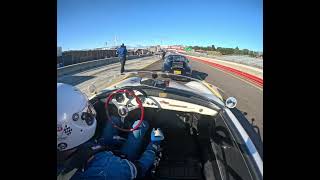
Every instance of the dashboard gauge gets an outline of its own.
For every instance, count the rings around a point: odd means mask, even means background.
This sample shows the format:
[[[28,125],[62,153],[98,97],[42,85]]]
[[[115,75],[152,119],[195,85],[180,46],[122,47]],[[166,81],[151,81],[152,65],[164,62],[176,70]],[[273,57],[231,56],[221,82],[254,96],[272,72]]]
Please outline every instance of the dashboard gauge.
[[[118,103],[122,103],[125,99],[124,95],[121,93],[117,93],[115,96],[115,98]]]
[[[134,97],[132,94],[131,96],[129,92],[127,92],[125,93],[127,98],[131,100],[135,98]]]

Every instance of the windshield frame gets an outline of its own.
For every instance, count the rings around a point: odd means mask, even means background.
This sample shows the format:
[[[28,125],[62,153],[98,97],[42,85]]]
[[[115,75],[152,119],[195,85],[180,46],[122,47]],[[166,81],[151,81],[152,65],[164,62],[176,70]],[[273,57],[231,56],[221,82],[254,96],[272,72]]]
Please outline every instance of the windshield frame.
[[[165,55],[164,61],[166,62],[179,61],[188,63],[189,61],[187,57],[183,55],[175,54],[170,54],[166,56]],[[183,57],[183,60],[179,59],[180,60],[173,59],[175,58],[171,59],[169,58],[174,56],[179,57]]]
[[[129,88],[132,86],[130,85],[124,85],[122,83],[126,83],[124,82],[127,81],[131,78],[136,77],[141,79],[138,81],[132,81],[131,79],[130,83],[135,83],[137,84],[131,87],[149,88],[156,89],[157,89],[169,94],[179,95],[183,94],[185,96],[190,96],[194,97],[203,101],[209,102],[213,104],[214,105],[209,107],[209,108],[213,108],[215,110],[219,110],[225,108],[225,104],[223,100],[222,100],[213,93],[212,94],[219,102],[213,99],[194,92],[175,88],[173,87],[167,87],[163,88],[155,86],[146,85],[141,83],[142,78],[146,76],[150,76],[149,78],[156,77],[152,79],[158,80],[163,78],[171,79],[169,80],[172,81],[171,77],[182,78],[183,78],[187,80],[186,82],[195,81],[201,84],[205,88],[209,91],[211,92],[212,91],[199,80],[194,78],[181,75],[176,75],[171,73],[167,73],[156,71],[135,71],[131,72],[125,72],[125,77],[113,84],[107,86],[98,92],[98,94],[102,93],[106,93],[113,90],[125,88]],[[173,80],[174,81],[179,83],[179,81]],[[123,86],[120,87],[121,83]],[[166,77],[160,77],[162,76],[160,75],[164,76]],[[186,81],[181,81],[184,82]]]
[[[219,109],[225,107],[225,103],[223,99],[219,98],[215,93],[204,84],[203,80],[195,79],[196,78],[180,75],[178,75],[170,73],[158,71],[134,71],[130,72],[126,72],[122,75],[115,75],[112,77],[116,78],[120,78],[115,80],[114,82],[110,84],[110,78],[105,78],[105,80],[98,79],[91,84],[94,85],[98,84],[101,86],[98,91],[95,86],[96,91],[95,94],[100,94],[100,92],[107,92],[110,90],[114,90],[119,89],[125,87],[119,87],[119,85],[123,85],[127,80],[128,82],[126,83],[132,83],[136,85],[147,87],[149,85],[141,84],[142,77],[147,77],[148,78],[157,80],[162,79],[167,79],[176,83],[178,83],[189,82],[194,81],[202,85],[211,95],[215,97],[213,98],[209,98],[205,96],[205,94],[202,95],[201,93],[196,93],[192,88],[188,87],[186,88],[190,88],[190,91],[182,91],[181,89],[177,89],[173,87],[166,87],[165,91],[166,90],[169,93],[179,93],[183,92],[186,94],[190,94],[190,93],[195,96],[200,96],[201,99],[212,102],[214,105],[219,107]],[[138,79],[133,81],[128,79],[135,77],[140,78],[139,82]],[[160,89],[163,91],[164,89],[158,87],[150,86],[156,89]],[[171,78],[176,78],[181,79],[183,80],[179,81]],[[105,86],[103,82],[103,81],[107,82]],[[219,93],[221,93],[220,90]]]

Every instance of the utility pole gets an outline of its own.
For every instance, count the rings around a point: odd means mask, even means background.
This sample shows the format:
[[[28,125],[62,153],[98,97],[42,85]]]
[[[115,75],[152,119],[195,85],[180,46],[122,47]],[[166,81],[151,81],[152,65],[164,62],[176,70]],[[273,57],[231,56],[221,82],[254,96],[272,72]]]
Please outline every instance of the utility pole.
[[[115,41],[115,46],[117,46],[117,36],[115,36],[114,43]]]

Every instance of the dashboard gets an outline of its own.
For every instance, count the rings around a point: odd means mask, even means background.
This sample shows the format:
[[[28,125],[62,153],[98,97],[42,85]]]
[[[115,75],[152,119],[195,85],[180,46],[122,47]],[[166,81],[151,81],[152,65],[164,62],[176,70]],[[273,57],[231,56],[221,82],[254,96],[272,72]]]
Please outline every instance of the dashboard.
[[[151,96],[145,97],[141,92],[134,90],[134,92],[140,99],[144,108],[151,108],[162,109],[178,111],[183,112],[192,112],[201,114],[206,115],[214,116],[218,113],[217,111],[203,106],[182,101],[168,98],[166,93],[159,93],[159,97]],[[133,96],[128,93],[118,93],[114,95],[113,99],[115,99],[119,105],[125,105],[129,108],[134,109],[138,109],[138,104]]]

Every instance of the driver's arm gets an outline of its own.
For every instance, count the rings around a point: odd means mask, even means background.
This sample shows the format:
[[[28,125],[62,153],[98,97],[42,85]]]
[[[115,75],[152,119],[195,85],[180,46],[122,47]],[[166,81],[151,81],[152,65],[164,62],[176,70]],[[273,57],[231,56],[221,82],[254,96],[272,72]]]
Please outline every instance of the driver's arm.
[[[153,165],[154,162],[156,157],[156,153],[159,152],[160,148],[160,144],[162,140],[163,142],[164,136],[161,130],[159,129],[155,130],[154,128],[151,133],[151,141],[144,152],[141,156],[140,159],[134,162],[135,166],[137,169],[137,177],[144,177],[149,168]]]
[[[154,146],[153,148],[151,142],[147,147],[143,154],[141,155],[140,159],[134,162],[134,164],[137,170],[137,177],[144,177],[146,173],[150,168],[153,164],[155,160],[156,156],[156,151],[157,151]]]

